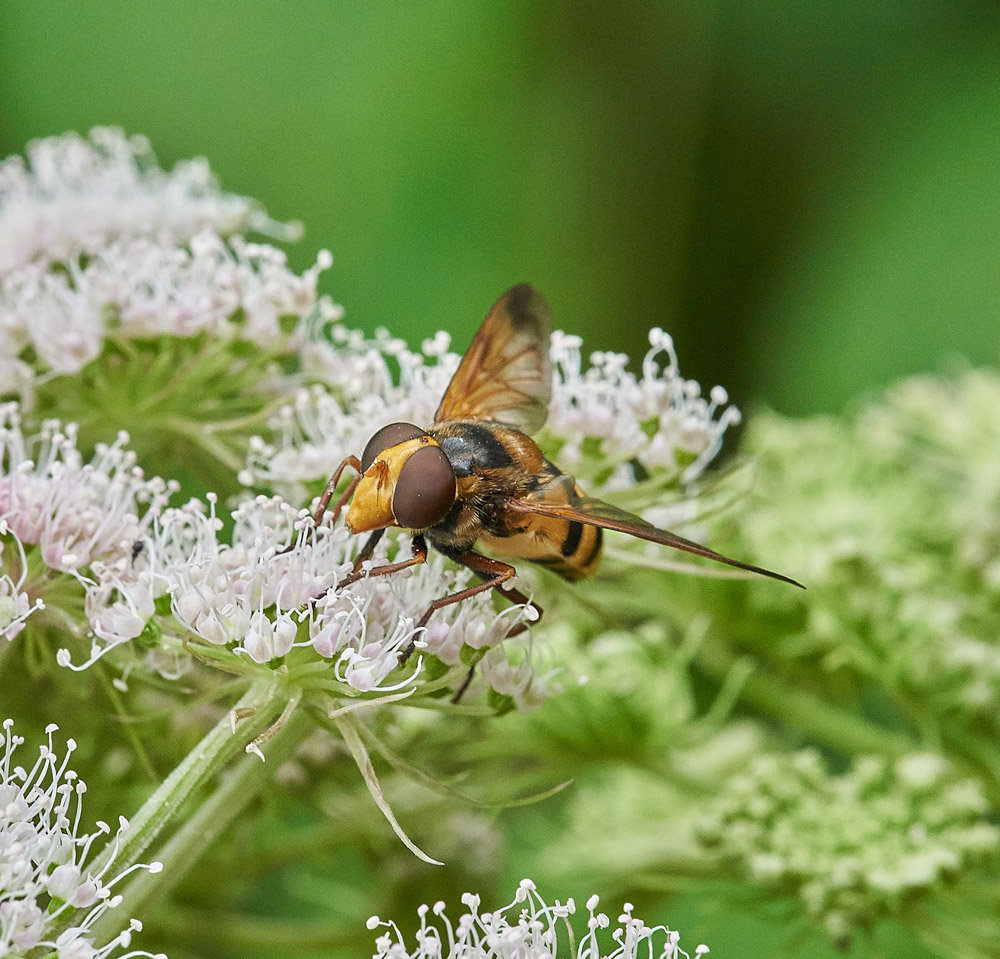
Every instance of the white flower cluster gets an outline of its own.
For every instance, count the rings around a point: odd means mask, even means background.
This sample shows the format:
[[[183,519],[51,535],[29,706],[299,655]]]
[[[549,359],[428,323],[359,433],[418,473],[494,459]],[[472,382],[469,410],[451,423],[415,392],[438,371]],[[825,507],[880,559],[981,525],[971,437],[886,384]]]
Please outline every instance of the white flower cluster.
[[[316,297],[317,276],[331,264],[330,253],[321,251],[314,266],[299,276],[288,269],[285,254],[271,245],[245,242],[235,231],[264,228],[293,233],[270,222],[254,201],[220,192],[204,159],[186,161],[169,173],[158,169],[144,137],[127,138],[119,129],[97,128],[85,140],[74,134],[35,141],[28,149],[28,162],[17,155],[0,162],[0,397],[18,397],[29,408],[37,389],[56,376],[76,373],[100,355],[109,339],[209,336],[295,352],[306,332],[340,318],[341,310],[326,297]]]
[[[282,330],[282,317],[297,319],[317,309],[326,319],[338,316],[337,308],[325,298],[317,302],[316,285],[319,274],[332,262],[326,250],[320,253],[316,265],[299,277],[287,268],[285,253],[269,245],[248,243],[237,237],[228,242],[212,231],[201,231],[183,247],[144,237],[121,239],[94,251],[86,260],[69,259],[62,270],[51,271],[45,263],[31,263],[0,278],[0,327],[6,359],[0,367],[0,391],[24,391],[16,373],[25,364],[17,358],[29,347],[39,371],[73,375],[99,355],[108,337],[145,338],[166,334],[181,337],[205,333],[218,337],[244,339],[266,347],[287,343],[289,330]]]
[[[99,559],[107,561],[128,554],[166,501],[171,486],[158,478],[146,479],[135,463],[135,455],[123,448],[129,437],[121,433],[113,446],[99,445],[92,460],[86,464],[76,446],[76,429],[72,423],[63,428],[55,421],[45,421],[37,437],[24,437],[17,403],[0,404],[0,519],[23,545],[38,545],[43,562],[51,569],[66,572],[80,569]],[[140,508],[146,513],[139,519]]]
[[[845,941],[855,929],[870,928],[875,920],[894,911],[918,893],[945,882],[1000,852],[1000,829],[985,820],[988,804],[974,781],[960,778],[935,754],[911,754],[891,763],[879,758],[861,759],[846,775],[829,776],[816,752],[805,751],[789,756],[766,755],[755,758],[748,773],[735,775],[700,825],[701,842],[744,871],[748,878],[767,887],[794,891],[835,941]]]
[[[336,679],[357,692],[387,692],[414,685],[420,668],[399,670],[398,655],[412,643],[448,666],[460,666],[463,646],[488,650],[481,666],[485,681],[498,693],[511,696],[520,709],[532,708],[544,700],[546,683],[532,668],[531,647],[527,640],[504,641],[508,632],[531,615],[523,606],[494,612],[488,594],[437,611],[425,631],[415,625],[433,600],[468,585],[469,574],[447,571],[442,557],[434,555],[426,565],[394,575],[364,578],[338,590],[338,581],[350,573],[359,542],[342,528],[307,533],[309,512],[297,510],[280,499],[260,496],[236,509],[231,543],[221,542],[213,498],[208,509],[199,501],[163,511],[132,556],[92,567],[87,606],[94,638],[88,665],[115,645],[138,637],[157,610],[157,599],[169,595],[170,611],[182,631],[162,619],[160,641],[152,656],[160,669],[182,667],[184,660],[170,657],[171,650],[179,655],[185,631],[260,664],[279,661],[300,646],[329,661]],[[384,551],[368,562],[369,567],[389,561]],[[69,666],[69,650],[62,650],[59,661]],[[408,555],[408,541],[399,540],[401,555]],[[513,664],[504,645],[515,646]]]
[[[93,926],[108,910],[116,908],[122,900],[112,889],[125,877],[139,868],[159,873],[161,864],[137,865],[113,875],[114,854],[98,872],[89,865],[93,843],[111,835],[111,826],[99,821],[91,834],[81,831],[83,783],[67,765],[76,743],[69,739],[62,759],[53,750],[52,737],[58,726],[47,726],[48,745],[40,748],[38,758],[30,770],[16,764],[15,753],[25,740],[13,733],[10,719],[3,722],[3,750],[0,756],[0,957],[21,956],[39,946],[60,959],[103,959],[117,953],[117,959],[152,956],[149,952],[133,950],[120,955],[117,950],[129,948],[133,932],[142,929],[139,920],[131,919],[127,928],[105,944],[93,942]],[[114,840],[115,846],[129,824],[122,817]]]
[[[85,587],[85,608],[93,644],[83,669],[112,648],[140,636],[155,617],[159,641],[149,655],[162,673],[175,674],[189,661],[181,652],[188,631],[211,645],[226,647],[261,664],[284,658],[297,646],[309,647],[324,660],[332,660],[336,677],[358,692],[382,691],[412,684],[418,674],[409,667],[402,678],[389,676],[398,668],[398,655],[412,643],[447,666],[460,667],[462,648],[487,649],[481,670],[490,687],[526,709],[544,700],[546,682],[535,674],[528,637],[503,642],[513,627],[529,620],[533,611],[516,605],[495,613],[488,593],[437,611],[425,631],[415,624],[435,599],[468,586],[471,573],[449,571],[438,554],[422,567],[390,576],[363,578],[340,590],[336,585],[350,572],[360,541],[342,528],[307,532],[309,512],[276,498],[258,497],[235,510],[232,541],[221,542],[213,497],[208,508],[198,500],[180,508],[165,508],[173,485],[144,477],[122,435],[112,447],[101,447],[87,464],[76,447],[74,427],[47,421],[38,437],[24,438],[16,404],[0,405],[0,521],[19,556],[5,560],[0,579],[0,623],[8,640],[19,632],[32,609],[24,585],[28,563],[23,548],[37,546],[41,560],[50,570],[69,573]],[[65,648],[57,654],[61,665],[72,666],[72,654]],[[368,565],[388,562],[383,550]],[[399,539],[397,546],[408,556],[409,542]],[[167,598],[173,621],[158,601]]]
[[[27,161],[15,155],[0,162],[0,276],[34,261],[52,262],[95,252],[117,238],[143,236],[169,243],[182,243],[207,228],[223,234],[271,225],[254,201],[220,191],[204,158],[179,163],[171,173],[159,170],[145,137],[127,137],[120,129],[95,127],[86,140],[74,133],[35,141],[28,146]]]
[[[588,492],[613,491],[630,485],[642,471],[659,477],[664,484],[695,480],[720,449],[725,429],[739,422],[739,410],[729,405],[725,390],[716,386],[706,400],[695,381],[682,379],[670,336],[654,328],[640,378],[628,371],[628,356],[596,352],[584,370],[580,338],[555,331],[551,345],[554,379],[548,421],[540,437],[543,447],[557,449],[559,464],[588,481]],[[304,366],[325,384],[301,391],[293,404],[282,409],[272,425],[276,434],[272,443],[257,437],[252,441],[242,481],[292,489],[304,482],[328,476],[347,453],[359,453],[375,430],[395,421],[429,424],[461,357],[448,351],[450,338],[443,332],[423,344],[419,354],[382,331],[370,342],[359,333],[335,327],[333,344],[311,343],[303,350]]]
[[[626,903],[611,936],[614,946],[601,946],[598,932],[610,928],[609,916],[595,911],[600,901],[596,895],[587,900],[587,932],[576,941],[567,918],[577,911],[573,899],[550,906],[540,897],[533,882],[527,878],[520,883],[513,902],[493,912],[479,912],[480,896],[464,894],[461,901],[469,910],[453,924],[445,914],[445,903],[439,901],[431,908],[425,905],[418,910],[420,924],[412,949],[407,946],[397,925],[376,916],[368,920],[368,929],[384,927],[389,930],[377,939],[374,959],[534,959],[556,959],[560,950],[559,927],[565,925],[569,942],[562,954],[570,959],[690,959],[689,953],[679,947],[679,934],[662,926],[650,927],[632,914],[633,905]],[[700,945],[695,950],[696,959],[709,952],[708,946]],[[436,925],[427,920],[431,911],[438,921]]]
[[[277,438],[272,444],[257,436],[251,441],[246,470],[240,476],[245,485],[260,483],[297,493],[304,482],[327,477],[347,453],[360,452],[375,431],[392,422],[430,423],[460,357],[447,351],[451,339],[443,332],[423,343],[421,353],[410,351],[404,341],[390,337],[383,329],[377,332],[374,341],[366,340],[363,334],[338,325],[332,328],[332,344],[313,339],[302,346],[303,368],[325,384],[298,391],[294,403],[281,409],[273,423]]]
[[[584,369],[581,352],[582,339],[557,331],[553,334],[551,354],[556,378],[546,431],[561,443],[560,463],[573,471],[589,457],[595,461],[587,471],[618,467],[604,485],[608,490],[633,482],[636,465],[649,474],[665,474],[669,478],[690,482],[697,478],[720,449],[725,429],[740,422],[739,409],[728,405],[728,394],[720,385],[713,388],[706,400],[697,381],[682,378],[671,336],[658,327],[649,332],[650,349],[643,358],[640,378],[627,370],[628,356],[608,352],[591,354],[589,367]],[[587,454],[588,440],[595,445],[594,452]]]

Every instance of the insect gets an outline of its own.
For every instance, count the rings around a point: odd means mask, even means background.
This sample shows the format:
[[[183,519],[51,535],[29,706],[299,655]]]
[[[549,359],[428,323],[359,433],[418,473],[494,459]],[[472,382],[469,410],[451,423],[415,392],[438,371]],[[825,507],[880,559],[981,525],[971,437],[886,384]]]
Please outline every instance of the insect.
[[[393,423],[375,432],[360,457],[347,456],[328,481],[313,520],[319,525],[347,466],[357,473],[333,508],[333,521],[350,501],[345,523],[352,533],[370,533],[349,576],[340,582],[344,586],[362,577],[390,574],[426,562],[429,545],[474,573],[482,582],[434,600],[416,625],[423,628],[436,610],[507,583],[516,573],[514,566],[475,551],[477,543],[500,555],[537,562],[569,580],[586,579],[596,571],[601,557],[603,529],[611,529],[799,586],[789,577],[725,556],[605,502],[586,496],[572,477],[547,460],[529,434],[539,430],[545,421],[552,385],[549,346],[551,328],[547,300],[530,285],[522,283],[507,290],[491,308],[449,384],[432,423],[426,430],[409,423]],[[361,571],[387,528],[402,527],[413,531],[411,558]],[[514,588],[503,589],[513,603],[532,605],[540,618],[543,610]],[[413,644],[400,654],[401,663],[412,653]],[[528,628],[522,622],[510,635]]]

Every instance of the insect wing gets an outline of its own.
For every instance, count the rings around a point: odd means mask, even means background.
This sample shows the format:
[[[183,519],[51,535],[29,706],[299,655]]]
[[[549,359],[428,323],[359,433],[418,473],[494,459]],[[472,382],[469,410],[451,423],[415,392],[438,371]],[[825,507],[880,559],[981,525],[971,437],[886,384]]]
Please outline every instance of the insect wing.
[[[463,358],[446,391],[435,416],[435,422],[458,419],[493,420],[526,433],[533,433],[544,424],[551,393],[552,379],[549,351],[551,324],[547,300],[527,283],[509,288],[493,305]]]
[[[698,543],[652,525],[640,517],[600,500],[580,495],[576,490],[573,478],[564,474],[548,487],[527,497],[507,500],[506,507],[509,511],[553,517],[622,532],[635,537],[694,554],[737,568],[786,582],[802,588],[802,584],[784,575],[722,555]]]

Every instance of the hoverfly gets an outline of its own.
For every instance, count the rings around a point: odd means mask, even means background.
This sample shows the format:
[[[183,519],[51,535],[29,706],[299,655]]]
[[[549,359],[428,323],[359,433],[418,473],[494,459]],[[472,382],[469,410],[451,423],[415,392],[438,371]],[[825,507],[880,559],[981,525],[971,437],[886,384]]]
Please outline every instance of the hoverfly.
[[[529,434],[540,429],[546,418],[552,384],[549,350],[551,328],[547,300],[529,284],[509,288],[491,308],[449,384],[432,423],[426,430],[409,423],[394,423],[377,430],[360,456],[346,456],[326,485],[313,520],[318,527],[347,466],[357,473],[333,509],[333,521],[350,500],[345,524],[352,533],[371,533],[342,587],[363,577],[393,573],[426,562],[429,544],[483,581],[433,601],[416,626],[423,628],[436,610],[507,583],[516,573],[514,566],[474,551],[477,543],[500,555],[535,562],[570,580],[585,579],[596,571],[601,556],[603,529],[614,530],[796,585],[789,577],[728,557],[651,524],[636,515],[584,494],[573,478],[546,459]],[[412,558],[360,571],[388,527],[403,527],[413,532]],[[532,605],[540,618],[542,610],[515,588],[502,590],[513,603]],[[401,663],[413,652],[413,644],[400,654]],[[528,628],[523,622],[510,635]]]

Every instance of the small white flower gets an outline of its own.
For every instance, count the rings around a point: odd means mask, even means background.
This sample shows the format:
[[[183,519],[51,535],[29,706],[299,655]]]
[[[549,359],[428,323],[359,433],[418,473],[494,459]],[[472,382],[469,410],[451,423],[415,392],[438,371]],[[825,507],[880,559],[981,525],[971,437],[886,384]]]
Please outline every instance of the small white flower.
[[[96,840],[104,840],[112,830],[100,821],[92,834],[81,831],[81,805],[86,786],[67,765],[76,743],[68,739],[64,756],[60,758],[53,747],[54,724],[46,728],[47,741],[30,770],[16,764],[15,756],[24,739],[14,733],[11,719],[3,722],[2,752],[0,756],[0,955],[21,954],[39,945],[55,949],[58,956],[103,959],[127,944],[131,929],[137,927],[134,919],[128,929],[109,943],[95,944],[90,931],[97,919],[119,903],[111,889],[135,868],[159,872],[160,864],[134,866],[117,875],[109,874],[114,862],[113,854],[106,868],[96,874],[90,867],[92,848]],[[68,919],[73,923],[53,940],[47,936],[47,931]],[[124,818],[113,842],[128,828]],[[132,952],[118,959],[149,954],[144,952]]]
[[[16,582],[7,571],[0,577],[0,638],[10,641],[22,631],[26,620],[31,613],[44,607],[44,603],[39,597],[32,601],[26,592],[22,591],[27,575],[27,560],[23,545],[17,535],[10,530],[5,519],[0,519],[0,537],[10,536],[11,544],[0,541],[0,569],[14,569],[11,562],[3,559],[4,550],[12,544],[17,552],[16,568],[21,571]]]
[[[466,893],[461,902],[468,910],[455,923],[448,919],[444,902],[437,902],[432,909],[425,904],[418,909],[420,925],[411,948],[406,944],[396,923],[373,916],[366,922],[369,930],[384,928],[389,931],[376,938],[375,959],[555,959],[559,952],[559,933],[567,934],[563,922],[577,911],[573,899],[548,905],[537,892],[534,883],[526,879],[521,882],[512,902],[493,912],[480,912],[480,896]],[[585,905],[589,916],[584,935],[576,937],[576,959],[690,959],[689,954],[679,947],[679,934],[662,926],[650,927],[632,915],[632,905],[626,903],[610,936],[597,934],[610,926],[609,916],[597,912],[598,896],[591,896]],[[694,953],[697,958],[709,951],[707,946],[699,945]],[[428,921],[431,912],[437,921]]]

